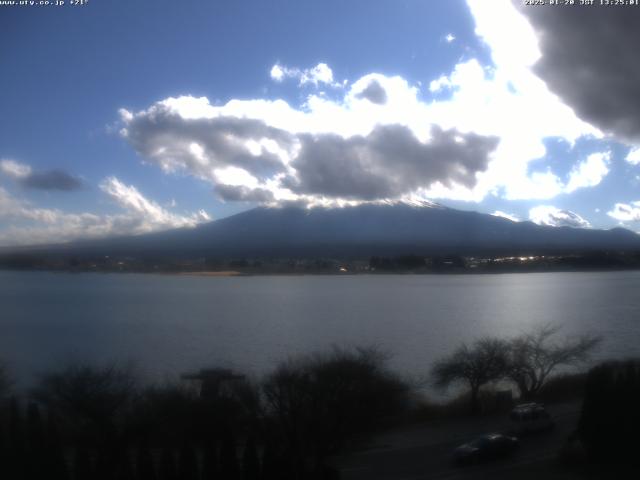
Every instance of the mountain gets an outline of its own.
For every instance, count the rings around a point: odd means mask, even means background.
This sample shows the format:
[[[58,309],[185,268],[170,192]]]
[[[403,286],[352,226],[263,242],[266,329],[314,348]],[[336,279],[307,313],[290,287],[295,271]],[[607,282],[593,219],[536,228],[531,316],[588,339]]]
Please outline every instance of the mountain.
[[[542,226],[529,222],[515,222],[501,217],[443,207],[436,204],[418,205],[396,203],[392,204],[370,204],[353,207],[308,209],[293,207],[271,208],[261,207],[189,229],[179,229],[137,236],[78,242],[62,245],[28,249],[30,253],[39,253],[85,256],[103,255],[145,257],[187,258],[206,257],[214,258],[307,257],[366,258],[373,255],[402,255],[406,254],[429,255],[459,254],[464,255],[489,255],[559,253],[599,250],[640,250],[640,236],[622,228],[603,230]]]

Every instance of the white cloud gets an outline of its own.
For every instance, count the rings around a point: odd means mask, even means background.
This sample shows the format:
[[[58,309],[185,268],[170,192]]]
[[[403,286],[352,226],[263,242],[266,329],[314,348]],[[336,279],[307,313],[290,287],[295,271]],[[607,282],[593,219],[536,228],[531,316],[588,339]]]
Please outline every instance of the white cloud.
[[[626,161],[631,164],[634,165],[639,165],[640,163],[640,147],[635,147],[630,149],[626,157]]]
[[[201,222],[210,220],[208,214],[202,210],[198,212],[186,216],[182,215],[177,215],[168,211],[155,202],[149,200],[145,197],[132,185],[126,185],[115,177],[107,177],[100,185],[101,190],[106,193],[121,207],[132,215],[139,217],[141,221],[140,231],[149,231],[158,229],[188,227],[192,227]]]
[[[274,64],[270,72],[270,76],[274,81],[279,82],[283,81],[284,79],[287,75],[284,68],[278,64]]]
[[[65,242],[70,240],[145,233],[179,227],[192,227],[202,222],[209,221],[210,217],[204,210],[184,215],[180,215],[167,211],[154,202],[144,197],[135,187],[124,184],[115,177],[109,177],[102,182],[100,187],[124,212],[114,214],[70,213],[55,209],[37,207],[13,196],[0,186],[0,220],[11,222],[8,227],[0,231],[0,245],[36,244]]]
[[[607,212],[607,215],[621,222],[635,222],[640,221],[640,201],[635,201],[630,203],[616,203],[611,211]]]
[[[417,90],[401,78],[372,74],[364,77],[353,84],[340,103],[311,95],[303,110],[294,109],[282,100],[270,101],[261,100],[245,101],[233,100],[222,106],[212,106],[206,98],[180,97],[163,100],[140,112],[122,114],[123,134],[140,155],[169,172],[183,171],[214,184],[225,199],[303,200],[316,203],[308,197],[374,201],[385,197],[401,198],[437,183],[445,188],[459,186],[464,189],[475,185],[477,172],[485,169],[497,138],[452,129],[444,130],[435,124],[423,123],[419,110],[424,106],[417,98]],[[407,116],[408,110],[414,110],[417,114]]]
[[[505,218],[514,222],[519,222],[520,220],[517,216],[502,211],[496,210],[491,215],[503,218]]]
[[[534,172],[525,176],[514,176],[513,180],[506,186],[506,191],[505,198],[509,200],[544,199],[551,199],[562,193],[565,187],[560,178],[549,169],[544,172]]]
[[[552,206],[542,205],[530,209],[529,214],[529,219],[535,223],[542,225],[558,227],[589,228],[590,226],[589,222],[576,213],[568,210],[562,210]]]
[[[439,92],[443,90],[452,86],[452,82],[448,76],[443,75],[436,79],[431,81],[429,84],[429,90],[433,93]]]
[[[317,86],[320,83],[331,85],[333,84],[333,73],[331,69],[324,63],[320,63],[311,69],[303,70],[302,75],[300,79],[301,84],[311,83]]]
[[[502,186],[506,199],[521,199],[550,198],[562,192],[562,184],[552,172],[529,174],[529,163],[546,155],[544,139],[550,137],[560,137],[572,144],[583,135],[602,136],[599,131],[576,117],[574,112],[549,91],[545,83],[531,70],[540,55],[536,34],[528,22],[509,0],[486,1],[480,0],[467,0],[475,22],[476,33],[490,48],[494,66],[484,69],[475,58],[458,63],[451,74],[435,80],[430,85],[430,90],[437,91],[447,88],[451,91],[451,99],[433,102],[429,109],[430,117],[437,119],[443,127],[455,126],[462,131],[473,131],[480,134],[493,135],[500,137],[500,144],[487,171],[480,174],[478,183],[471,198],[482,198]]]
[[[568,182],[564,190],[566,193],[570,193],[580,188],[597,186],[609,172],[610,156],[610,152],[594,153],[588,156],[586,160],[574,167],[570,173]]]
[[[509,0],[468,0],[478,35],[490,48],[494,66],[486,67],[473,58],[462,61],[449,73],[429,82],[429,90],[437,92],[447,88],[450,98],[422,101],[418,87],[401,77],[373,73],[362,77],[343,90],[338,99],[311,94],[298,109],[281,100],[231,100],[223,106],[212,106],[208,99],[185,96],[162,100],[139,112],[122,111],[123,134],[145,161],[157,164],[166,172],[184,172],[217,185],[230,198],[246,199],[303,200],[309,202],[372,200],[370,194],[393,195],[392,199],[423,198],[480,201],[488,195],[498,195],[508,199],[547,199],[585,187],[597,185],[608,171],[608,157],[591,157],[575,168],[566,184],[552,171],[531,171],[531,163],[546,156],[545,138],[558,137],[573,145],[582,136],[602,137],[601,132],[576,117],[532,70],[540,55],[536,34],[526,19]],[[411,161],[425,171],[439,165],[450,174],[416,177],[410,182],[388,175],[399,165],[407,165],[407,157],[402,155],[415,140],[425,147],[432,143],[435,131],[453,132],[462,142],[456,155],[436,159],[425,150]],[[332,71],[325,63],[303,70],[275,64],[270,73],[275,82],[296,78],[300,85],[335,85]],[[371,161],[374,150],[369,147],[378,137],[374,132],[398,132],[405,128],[403,144],[398,143],[381,161]],[[461,163],[469,138],[497,139],[495,150],[478,150],[476,162],[462,181],[453,171],[469,167],[468,159]],[[300,160],[310,146],[329,147],[328,137],[347,148]],[[340,188],[319,192],[319,185],[328,186],[338,163],[343,173]],[[302,163],[307,174],[313,173],[316,189],[308,191],[293,188],[311,184],[300,176]],[[230,167],[237,169],[232,183],[224,176]],[[362,196],[363,186],[373,179],[367,195]],[[387,187],[378,182],[380,177],[387,177]]]
[[[31,166],[12,160],[8,159],[0,160],[0,172],[12,178],[17,179],[23,179],[29,176],[32,172]]]
[[[509,200],[544,199],[551,199],[562,193],[571,193],[580,188],[592,187],[598,185],[609,172],[610,153],[606,152],[592,153],[583,161],[574,166],[566,183],[558,176],[549,169],[543,172],[535,171],[525,176],[515,176],[506,187],[505,198]]]
[[[445,36],[445,40],[447,43],[451,43],[456,40],[456,36],[451,33],[449,33]]]
[[[314,67],[306,69],[301,69],[294,67],[287,67],[277,63],[270,69],[270,77],[277,82],[281,82],[288,78],[299,80],[299,85],[304,85],[311,84],[317,87],[321,84],[340,88],[341,84],[334,82],[333,72],[327,64],[323,63],[319,63]]]

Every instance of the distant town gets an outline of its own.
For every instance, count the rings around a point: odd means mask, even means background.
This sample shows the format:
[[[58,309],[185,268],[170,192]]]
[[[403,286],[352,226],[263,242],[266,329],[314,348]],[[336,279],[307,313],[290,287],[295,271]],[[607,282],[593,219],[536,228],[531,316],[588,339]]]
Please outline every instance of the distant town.
[[[121,256],[80,257],[76,256],[44,256],[16,253],[0,256],[0,269],[13,270],[82,272],[174,273],[223,276],[230,275],[311,274],[374,274],[397,273],[420,274],[451,273],[492,273],[594,270],[611,270],[640,269],[640,252],[624,252],[594,251],[578,253],[546,255],[474,256],[446,255],[436,256],[405,255],[384,257],[374,256],[364,259],[350,258],[201,258],[186,259]]]

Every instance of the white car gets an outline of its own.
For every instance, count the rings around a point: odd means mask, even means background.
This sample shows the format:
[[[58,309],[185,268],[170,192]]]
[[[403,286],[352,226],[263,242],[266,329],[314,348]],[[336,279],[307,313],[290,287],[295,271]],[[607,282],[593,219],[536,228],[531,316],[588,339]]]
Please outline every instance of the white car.
[[[511,431],[520,435],[528,433],[547,431],[553,429],[555,425],[554,421],[546,410],[543,404],[536,403],[527,403],[516,406],[510,413]]]

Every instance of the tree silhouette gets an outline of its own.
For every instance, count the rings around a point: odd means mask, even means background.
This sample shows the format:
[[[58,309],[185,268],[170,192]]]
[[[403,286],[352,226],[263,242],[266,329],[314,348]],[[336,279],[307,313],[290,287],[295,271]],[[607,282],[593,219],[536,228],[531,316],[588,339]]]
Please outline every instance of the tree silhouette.
[[[205,444],[203,451],[203,480],[215,480],[219,478],[218,457],[217,447],[215,443],[210,441]]]
[[[7,450],[9,463],[8,464],[8,478],[20,478],[24,475],[26,464],[24,428],[25,430],[24,421],[21,409],[17,398],[12,397],[9,404],[9,423],[8,448]]]
[[[615,466],[623,466],[633,464],[636,468],[640,467],[640,460],[637,453],[637,438],[640,427],[640,412],[638,408],[640,401],[640,359],[604,363],[593,368],[588,373],[585,388],[585,392],[578,432],[590,460],[608,463]],[[625,478],[614,474],[613,477]]]
[[[239,480],[240,476],[237,455],[235,438],[231,429],[228,426],[223,429],[222,434],[220,456],[220,475],[222,479],[229,480]]]
[[[431,375],[436,386],[440,388],[446,388],[455,383],[464,383],[469,387],[471,396],[470,400],[471,412],[475,414],[480,412],[479,393],[481,386],[504,377],[507,373],[509,345],[504,341],[499,339],[487,337],[476,341],[470,346],[463,344],[452,354],[437,361],[432,368]]]
[[[161,453],[160,461],[159,476],[160,480],[179,480],[176,464],[173,451],[168,448],[164,448]]]
[[[114,365],[99,367],[85,365],[83,366],[71,366],[61,371],[47,374],[41,377],[40,382],[32,392],[33,398],[45,406],[59,418],[65,420],[65,426],[78,434],[89,435],[104,445],[116,442],[118,428],[123,421],[125,414],[130,407],[136,391],[136,381],[131,369]]]
[[[29,403],[27,410],[26,438],[27,452],[27,460],[26,465],[28,478],[38,479],[46,477],[49,473],[46,463],[46,450],[45,429],[38,405],[34,403]]]
[[[594,350],[602,341],[601,337],[588,334],[575,338],[566,338],[561,341],[553,341],[561,328],[548,324],[529,333],[516,337],[509,342],[509,362],[507,375],[518,387],[521,399],[531,399],[542,389],[552,373],[560,366],[573,366],[586,362]]]
[[[313,470],[319,469],[329,455],[340,451],[349,439],[358,434],[366,433],[382,419],[399,412],[405,407],[409,387],[386,367],[388,356],[376,348],[341,349],[336,347],[331,352],[291,359],[280,364],[266,380],[263,387],[268,413],[276,419],[286,442],[286,449],[297,476],[301,476],[310,462]]]
[[[254,436],[250,435],[248,438],[244,449],[242,461],[243,480],[260,480],[260,466],[256,444]]]
[[[179,473],[180,480],[198,480],[199,477],[198,472],[198,462],[195,447],[185,442],[182,446],[179,453],[178,473]]]
[[[0,362],[0,401],[3,401],[11,391],[13,384],[13,382],[6,367],[4,363]]]
[[[76,449],[74,457],[73,476],[74,480],[86,480],[94,478],[94,471],[93,467],[90,453],[88,449],[80,447]]]
[[[66,480],[69,475],[67,463],[65,458],[64,451],[56,420],[51,412],[48,412],[46,426],[46,459],[45,463],[47,471],[47,478],[50,480]]]
[[[146,443],[138,447],[137,455],[136,466],[138,480],[155,480],[157,479],[155,466],[153,457],[151,452]]]

